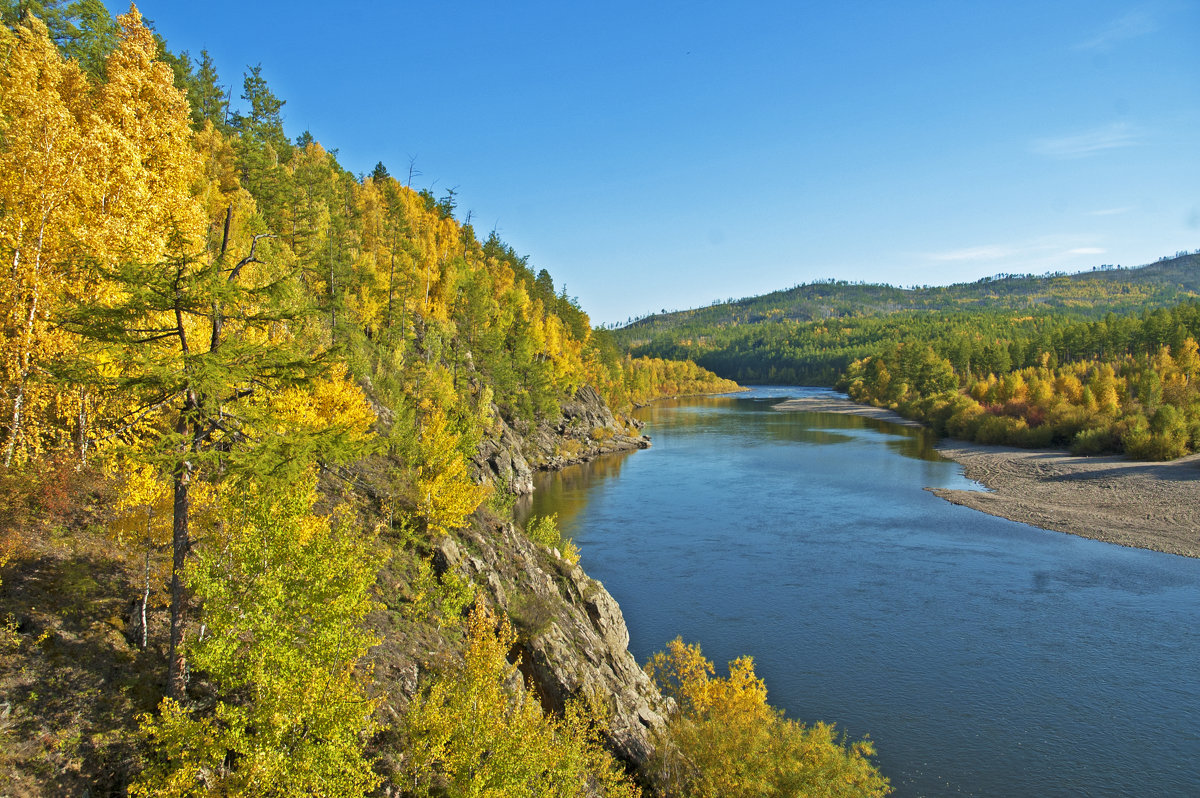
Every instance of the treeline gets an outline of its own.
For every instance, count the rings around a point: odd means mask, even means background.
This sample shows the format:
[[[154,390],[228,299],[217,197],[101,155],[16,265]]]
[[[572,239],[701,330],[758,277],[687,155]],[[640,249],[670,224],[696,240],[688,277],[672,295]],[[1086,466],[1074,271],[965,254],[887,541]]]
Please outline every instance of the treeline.
[[[982,443],[1033,447],[1062,446],[1078,454],[1123,452],[1136,459],[1163,460],[1176,458],[1200,449],[1200,363],[1196,340],[1200,335],[1200,304],[1191,302],[1169,310],[1159,309],[1136,316],[1066,324],[1038,332],[1015,324],[1008,337],[984,338],[962,328],[957,335],[930,340],[915,337],[852,363],[839,384],[853,399],[895,409],[905,415],[928,423],[941,434]]]
[[[1013,313],[1008,311],[938,312],[904,311],[878,315],[861,315],[810,322],[782,321],[720,327],[684,324],[674,334],[645,341],[633,340],[629,349],[635,354],[663,357],[687,357],[704,367],[742,382],[820,385],[834,385],[852,361],[881,352],[891,341],[924,340],[948,357],[961,374],[1003,373],[1015,367],[1039,365],[1042,353],[1049,353],[1056,363],[1084,359],[1113,359],[1141,346],[1144,338],[1153,349],[1163,345],[1178,347],[1196,328],[1196,303],[1190,302],[1168,308],[1147,309],[1123,316],[1110,312],[1094,320],[1068,312]],[[630,331],[616,340],[630,339]]]
[[[590,794],[600,785],[609,796],[638,792],[599,743],[604,712],[584,702],[555,719],[513,681],[508,625],[477,601],[475,585],[431,567],[431,541],[466,524],[493,492],[472,480],[469,457],[500,422],[548,418],[583,384],[594,384],[618,409],[670,395],[732,388],[693,364],[628,358],[591,325],[575,301],[493,234],[483,241],[453,216],[456,199],[404,186],[382,167],[356,178],[307,133],[291,141],[283,131],[281,106],[256,67],[244,77],[242,110],[233,110],[210,58],[171,54],[134,10],[114,21],[97,0],[0,3],[0,304],[0,566],[8,576],[53,563],[55,551],[94,539],[138,578],[136,647],[163,671],[144,683],[165,686],[166,698],[139,716],[115,714],[86,740],[53,725],[20,741],[0,726],[0,763],[7,773],[68,773],[85,757],[116,757],[130,795],[360,795],[384,789],[412,794]],[[365,623],[390,587],[376,581],[384,566],[405,575],[402,618],[465,634],[466,660],[425,678],[407,716],[392,718],[395,750],[386,769],[379,762],[380,703],[366,655],[380,640]],[[45,639],[11,616],[0,625],[0,681],[23,686],[11,712],[25,721],[59,702],[102,700],[24,683]],[[847,779],[822,759],[819,773],[799,761],[787,772],[885,791],[863,747],[848,747],[822,730],[799,751],[819,750],[847,767]],[[681,739],[670,738],[694,775],[715,771]],[[366,472],[351,466],[370,460],[370,493],[355,497]],[[129,707],[125,688],[103,700]]]

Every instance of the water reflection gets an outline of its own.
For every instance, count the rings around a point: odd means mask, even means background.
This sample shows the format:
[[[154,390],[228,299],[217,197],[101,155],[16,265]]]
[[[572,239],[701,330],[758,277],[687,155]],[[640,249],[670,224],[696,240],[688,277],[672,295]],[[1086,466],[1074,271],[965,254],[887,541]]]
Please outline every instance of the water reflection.
[[[539,506],[553,510],[538,510],[538,514],[557,513],[560,529],[569,529],[577,526],[577,518],[589,501],[604,485],[618,476],[627,459],[634,452],[626,452],[602,456],[590,462],[573,465],[558,471],[537,473],[534,478],[535,490]],[[517,522],[523,525],[534,512],[534,496],[526,495],[518,498],[514,510]]]
[[[691,432],[705,430],[718,434],[741,435],[748,420],[760,426],[764,435],[773,440],[824,446],[844,444],[869,436],[887,436],[886,445],[903,457],[935,462],[946,461],[936,450],[937,437],[927,429],[900,425],[876,418],[848,414],[774,410],[774,406],[787,399],[800,395],[803,389],[776,389],[768,392],[753,388],[750,393],[664,401],[638,410],[637,416],[647,422],[652,435],[666,425],[675,430]]]

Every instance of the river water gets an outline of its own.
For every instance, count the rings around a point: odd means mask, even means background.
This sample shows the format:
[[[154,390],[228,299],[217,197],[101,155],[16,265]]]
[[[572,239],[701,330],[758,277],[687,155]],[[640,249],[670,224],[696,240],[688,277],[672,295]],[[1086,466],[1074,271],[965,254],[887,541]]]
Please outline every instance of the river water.
[[[801,721],[831,720],[853,738],[870,735],[897,796],[1200,796],[1200,560],[1114,546],[998,519],[939,500],[923,487],[972,487],[956,464],[938,457],[929,432],[854,416],[774,411],[770,405],[816,389],[763,387],[742,395],[663,402],[641,410],[653,448],[541,476],[529,513],[558,513],[560,527],[577,542],[588,574],[602,581],[622,606],[639,663],[677,635],[699,644],[718,665],[750,653],[775,705]]]

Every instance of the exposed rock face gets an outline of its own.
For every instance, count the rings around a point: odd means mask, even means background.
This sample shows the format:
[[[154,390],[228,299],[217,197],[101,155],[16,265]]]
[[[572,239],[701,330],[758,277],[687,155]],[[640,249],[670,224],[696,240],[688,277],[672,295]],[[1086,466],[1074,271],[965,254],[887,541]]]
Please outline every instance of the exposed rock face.
[[[652,754],[653,731],[661,727],[670,706],[628,651],[629,635],[619,606],[603,585],[553,551],[534,543],[510,520],[496,520],[481,512],[470,526],[434,542],[429,553],[439,577],[452,570],[476,585],[489,603],[508,614],[517,630],[521,672],[547,710],[561,712],[571,698],[599,697],[610,708],[608,741],[612,750],[637,770]],[[474,460],[481,479],[502,485],[515,494],[531,493],[535,469],[555,469],[607,453],[647,447],[650,441],[640,434],[641,423],[615,416],[595,390],[585,386],[563,408],[561,417],[533,428],[502,424],[498,435],[483,442]],[[459,654],[459,641],[428,624],[401,619],[404,599],[397,593],[395,604],[376,614],[376,627],[385,641],[375,651],[376,675],[387,698],[384,710],[396,724],[427,671],[438,671]],[[401,573],[384,573],[384,585],[407,580]]]
[[[494,604],[508,613],[518,631],[523,671],[536,689],[546,708],[561,713],[568,699],[594,695],[607,699],[611,710],[609,739],[614,751],[631,764],[643,763],[651,753],[651,730],[660,726],[668,706],[628,650],[629,635],[618,604],[599,581],[589,578],[582,568],[531,542],[510,522],[470,532],[465,547],[477,553],[464,557],[456,567],[485,590]]]
[[[501,433],[494,439],[484,441],[473,460],[482,480],[503,486],[514,494],[523,495],[533,491],[532,473],[536,470],[555,470],[571,464],[588,461],[601,454],[647,448],[650,444],[649,438],[639,433],[643,423],[636,420],[616,416],[592,386],[582,386],[573,399],[563,404],[561,417],[552,421],[544,421],[531,429],[520,421],[513,426],[501,421]]]

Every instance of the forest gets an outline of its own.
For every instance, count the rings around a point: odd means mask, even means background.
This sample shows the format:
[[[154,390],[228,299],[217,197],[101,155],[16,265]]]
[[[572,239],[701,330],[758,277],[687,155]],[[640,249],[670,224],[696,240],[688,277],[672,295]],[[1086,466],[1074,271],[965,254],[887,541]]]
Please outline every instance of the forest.
[[[636,434],[629,410],[659,397],[733,390],[737,386],[686,360],[628,355],[555,281],[499,239],[457,219],[454,192],[440,197],[395,178],[381,162],[369,175],[351,175],[312,135],[286,136],[279,99],[254,66],[245,75],[239,104],[224,91],[211,57],[171,51],[134,9],[114,20],[98,0],[0,2],[0,371],[0,775],[12,795],[638,795],[884,795],[889,785],[873,766],[870,743],[845,741],[828,725],[803,726],[772,709],[747,657],[721,678],[697,647],[678,642],[647,668],[673,706],[655,733],[655,756],[638,763],[613,757],[605,695],[579,695],[557,708],[523,685],[520,650],[546,629],[531,598],[512,619],[485,599],[492,585],[444,562],[464,546],[478,557],[512,526],[509,487],[480,473],[473,459],[482,445],[555,425],[565,404],[590,385],[615,412],[615,425]],[[579,553],[544,519],[531,523],[509,565],[574,575]],[[384,678],[389,651],[429,651],[407,690]],[[582,434],[604,439],[613,430],[596,426]]]
[[[740,382],[837,386],[856,400],[897,410],[908,417],[929,423],[938,433],[975,442],[1033,447],[1066,447],[1078,454],[1125,453],[1136,459],[1170,460],[1200,449],[1200,394],[1196,389],[1196,339],[1200,337],[1200,303],[1193,299],[1200,261],[1195,254],[1181,254],[1146,267],[1037,278],[1008,276],[967,285],[907,290],[882,286],[817,284],[736,304],[762,313],[759,321],[744,320],[731,305],[645,320],[612,333],[636,354],[686,358]],[[826,305],[815,320],[782,319],[784,298],[790,297],[792,314],[808,313],[817,289],[845,304]],[[793,301],[799,292],[808,295],[809,303]]]

